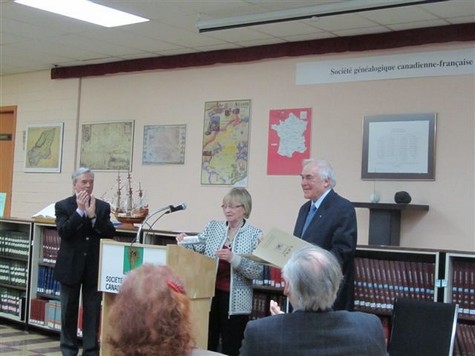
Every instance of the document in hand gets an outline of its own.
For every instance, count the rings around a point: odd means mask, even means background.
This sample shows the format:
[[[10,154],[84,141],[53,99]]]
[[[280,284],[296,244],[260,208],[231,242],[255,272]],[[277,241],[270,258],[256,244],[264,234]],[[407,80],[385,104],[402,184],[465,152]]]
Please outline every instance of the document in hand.
[[[264,264],[267,264],[282,268],[289,259],[293,252],[300,249],[308,246],[312,246],[312,244],[276,228],[272,228],[264,237],[261,242],[253,252],[252,255],[243,255],[243,256]]]

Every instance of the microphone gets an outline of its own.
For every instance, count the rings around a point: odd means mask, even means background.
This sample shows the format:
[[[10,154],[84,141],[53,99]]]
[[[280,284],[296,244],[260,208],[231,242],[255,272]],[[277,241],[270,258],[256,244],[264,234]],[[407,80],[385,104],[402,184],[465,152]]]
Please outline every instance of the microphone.
[[[181,204],[174,206],[170,205],[169,207],[169,211],[166,213],[171,213],[182,210],[185,210],[187,207],[186,203],[181,203]]]
[[[148,215],[142,223],[141,223],[136,235],[136,239],[131,243],[140,242],[141,244],[141,236],[144,226],[148,227],[148,229],[152,229],[152,228],[157,221],[166,214],[172,213],[176,211],[185,210],[187,207],[186,203],[182,203],[180,204],[175,206],[171,205],[161,208],[155,211]],[[154,221],[150,223],[150,222],[152,218],[153,217],[159,213],[163,213],[161,215],[157,217]]]

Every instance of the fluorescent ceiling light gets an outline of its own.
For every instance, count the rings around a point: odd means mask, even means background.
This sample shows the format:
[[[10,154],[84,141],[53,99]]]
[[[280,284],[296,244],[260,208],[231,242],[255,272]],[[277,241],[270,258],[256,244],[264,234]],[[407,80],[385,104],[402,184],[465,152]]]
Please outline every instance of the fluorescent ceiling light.
[[[148,19],[137,16],[101,5],[92,2],[87,0],[15,0],[15,2],[24,5],[62,15],[106,27],[113,27],[149,21]]]
[[[228,29],[266,24],[307,19],[357,12],[390,8],[411,5],[424,4],[449,0],[347,0],[331,3],[318,5],[302,8],[289,9],[249,15],[206,20],[199,20],[196,26],[200,33]]]

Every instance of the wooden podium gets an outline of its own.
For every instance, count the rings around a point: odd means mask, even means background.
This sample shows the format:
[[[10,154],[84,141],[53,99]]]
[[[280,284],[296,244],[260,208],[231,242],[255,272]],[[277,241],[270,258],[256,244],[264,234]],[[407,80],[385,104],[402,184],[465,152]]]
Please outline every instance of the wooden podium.
[[[150,263],[169,266],[183,279],[187,293],[191,300],[192,318],[197,347],[206,349],[208,338],[208,322],[211,298],[214,296],[217,261],[177,245],[169,245],[165,246],[124,243],[106,239],[101,240],[98,287],[103,293],[102,320],[101,329],[101,355],[111,355],[108,345],[105,341],[111,328],[108,321],[109,309],[114,301],[124,277],[129,270],[137,267],[144,263]]]

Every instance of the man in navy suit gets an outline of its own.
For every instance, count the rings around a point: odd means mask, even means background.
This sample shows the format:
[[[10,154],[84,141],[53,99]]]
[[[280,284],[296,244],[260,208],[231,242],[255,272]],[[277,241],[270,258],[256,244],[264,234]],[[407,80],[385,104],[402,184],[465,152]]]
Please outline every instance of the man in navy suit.
[[[355,210],[351,202],[337,194],[333,189],[336,183],[335,175],[331,166],[327,161],[319,159],[308,159],[303,161],[303,168],[301,174],[301,185],[305,198],[309,200],[300,208],[294,230],[294,236],[299,237],[306,241],[319,246],[333,253],[341,265],[344,279],[333,308],[337,310],[353,310],[354,304],[354,257],[357,241],[357,224]],[[312,217],[311,212],[312,208],[316,210]]]
[[[317,246],[311,246],[295,251],[281,272],[285,283],[284,292],[294,308],[293,312],[288,314],[281,313],[248,322],[244,333],[244,337],[240,351],[240,356],[286,356],[290,355],[309,356],[319,355],[334,356],[380,356],[387,355],[382,324],[376,315],[360,312],[342,310],[336,311],[332,309],[342,278],[342,273],[339,263],[333,254]]]
[[[110,207],[108,203],[95,198],[92,193],[94,185],[94,174],[89,168],[81,167],[72,174],[74,195],[58,202],[55,204],[56,226],[61,242],[57,260],[54,271],[54,278],[60,282],[61,318],[61,332],[60,341],[61,351],[64,356],[77,355],[79,347],[77,334],[78,314],[80,294],[82,289],[83,323],[83,355],[99,355],[98,330],[100,320],[101,294],[98,290],[98,275],[100,242],[100,238],[113,238],[115,229],[110,219]]]

